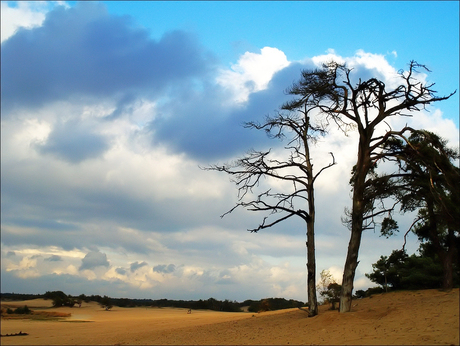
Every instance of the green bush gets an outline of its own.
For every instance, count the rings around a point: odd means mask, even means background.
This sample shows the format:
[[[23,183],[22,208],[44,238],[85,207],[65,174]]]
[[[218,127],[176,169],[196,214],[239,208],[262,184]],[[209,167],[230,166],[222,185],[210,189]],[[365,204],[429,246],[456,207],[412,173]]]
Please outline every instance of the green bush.
[[[15,309],[13,313],[18,314],[30,314],[32,312],[27,306],[26,304],[24,307],[19,307]]]
[[[47,299],[52,299],[53,301],[52,303],[54,307],[59,307],[63,306],[72,307],[76,304],[75,298],[74,300],[69,294],[69,296],[64,293],[65,292],[59,291],[52,291],[54,292],[47,291],[44,296]]]
[[[368,288],[366,291],[366,295],[367,297],[371,297],[374,294],[380,294],[386,291],[381,287],[371,287],[373,288]]]
[[[394,250],[390,256],[381,256],[376,263],[372,264],[373,272],[365,275],[372,281],[376,283],[386,290],[390,289],[395,290],[430,289],[442,287],[443,277],[443,271],[442,266],[439,260],[436,256],[432,257],[425,256],[428,252],[423,250],[421,255],[414,255],[408,256],[403,250]],[[454,283],[458,282],[458,278],[454,270],[453,277]]]
[[[111,301],[110,297],[109,297],[105,295],[104,296],[101,300],[99,304],[108,311],[109,310],[113,307],[113,305]]]
[[[248,311],[251,312],[256,312],[260,311],[260,302],[254,302],[248,307]]]
[[[359,299],[362,298],[366,297],[366,291],[362,290],[357,290],[355,293],[355,298]]]
[[[221,308],[220,309],[221,311],[230,312],[240,312],[241,310],[239,306],[238,306],[236,302],[232,302],[228,300],[225,300],[222,304]]]
[[[304,303],[293,299],[287,300],[283,298],[268,298],[257,301],[247,300],[241,304],[245,306],[249,305],[248,310],[250,312],[255,312],[273,310],[271,311],[291,308],[299,308],[305,305]]]

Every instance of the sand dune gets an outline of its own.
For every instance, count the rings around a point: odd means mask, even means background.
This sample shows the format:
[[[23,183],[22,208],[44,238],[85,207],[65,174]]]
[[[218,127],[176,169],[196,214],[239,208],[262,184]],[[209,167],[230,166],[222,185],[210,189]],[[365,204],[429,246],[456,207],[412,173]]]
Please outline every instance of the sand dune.
[[[232,313],[209,311],[194,311],[188,315],[186,309],[158,308],[114,308],[110,311],[105,311],[95,303],[83,304],[81,308],[50,308],[51,302],[39,299],[19,302],[2,302],[2,306],[9,305],[22,306],[26,304],[33,310],[57,311],[67,313],[72,313],[70,317],[57,321],[12,320],[2,319],[1,334],[27,332],[28,336],[1,337],[1,345],[24,345],[103,344],[107,345],[124,344],[316,344],[389,344],[399,345],[404,344],[420,345],[425,344],[459,344],[459,289],[448,292],[441,292],[437,290],[394,292],[354,301],[353,312],[342,314],[328,310],[328,306],[321,306],[319,316],[308,318],[306,312],[298,309],[265,312],[260,314],[244,313]]]

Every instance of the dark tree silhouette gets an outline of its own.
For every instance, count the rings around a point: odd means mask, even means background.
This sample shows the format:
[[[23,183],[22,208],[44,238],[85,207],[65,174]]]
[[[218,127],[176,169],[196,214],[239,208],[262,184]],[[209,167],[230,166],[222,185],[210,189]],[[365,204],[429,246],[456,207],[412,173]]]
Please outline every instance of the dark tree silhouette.
[[[419,249],[420,255],[414,255],[408,256],[404,250],[394,250],[389,257],[385,256],[381,256],[379,260],[372,265],[373,271],[366,275],[370,280],[384,287],[386,292],[390,288],[394,290],[417,289],[426,289],[441,288],[443,279],[443,272],[441,264],[435,260],[435,256],[428,256]],[[458,282],[458,277],[455,277],[457,284]]]
[[[460,158],[458,152],[447,147],[447,142],[434,133],[423,130],[417,130],[407,127],[398,133],[390,133],[391,137],[384,147],[383,155],[387,159],[395,161],[398,166],[398,172],[390,176],[393,181],[391,187],[393,195],[401,204],[402,212],[418,210],[418,215],[405,235],[412,230],[418,236],[421,241],[428,241],[441,262],[443,269],[443,289],[450,290],[453,286],[453,268],[460,241],[460,169],[453,163]],[[387,219],[387,223],[382,228],[382,233],[387,236],[392,235],[397,229],[397,223],[391,219]],[[410,136],[405,136],[405,131],[410,132]]]
[[[110,297],[104,295],[101,300],[99,304],[104,308],[105,308],[106,311],[110,310],[113,306],[112,302],[111,301]]]
[[[401,289],[401,275],[403,265],[406,260],[408,256],[404,250],[394,250],[390,256],[381,256],[377,262],[372,264],[373,271],[365,276],[371,280],[371,281],[381,285],[385,290],[385,292],[388,292],[388,288],[389,286],[394,289]]]
[[[407,111],[412,112],[421,110],[431,103],[447,99],[454,93],[443,97],[435,97],[436,92],[432,88],[434,84],[427,85],[417,80],[415,76],[419,69],[430,71],[423,65],[411,60],[408,71],[399,71],[401,83],[395,88],[388,90],[384,82],[375,78],[364,80],[352,81],[352,70],[344,65],[333,62],[323,65],[322,69],[303,71],[301,80],[298,84],[298,93],[310,97],[308,107],[316,109],[326,119],[335,121],[337,125],[345,131],[356,129],[359,135],[357,158],[350,181],[353,190],[352,197],[352,206],[348,214],[348,223],[351,233],[344,269],[340,305],[340,312],[346,312],[351,310],[352,291],[362,234],[364,230],[375,226],[375,217],[393,211],[394,205],[387,208],[383,205],[381,210],[376,211],[374,204],[377,196],[382,196],[381,192],[375,192],[375,185],[369,184],[369,178],[375,178],[375,168],[379,160],[384,159],[381,155],[382,146],[389,140],[387,135],[379,135],[377,131],[382,126],[387,118],[395,116],[404,116]]]
[[[318,314],[316,291],[316,270],[314,230],[315,216],[314,183],[321,173],[335,164],[334,155],[330,153],[332,161],[314,174],[309,145],[316,142],[319,136],[326,135],[326,124],[316,123],[312,120],[312,114],[319,111],[316,105],[322,96],[304,89],[303,85],[299,83],[292,86],[287,90],[288,94],[297,96],[294,100],[284,104],[274,117],[267,116],[264,123],[250,122],[245,124],[245,127],[265,131],[270,138],[283,139],[287,136],[287,143],[285,147],[287,154],[287,158],[283,160],[273,158],[271,150],[265,151],[249,151],[246,156],[230,164],[212,166],[207,169],[228,173],[233,177],[233,181],[238,188],[238,204],[222,216],[230,213],[239,207],[252,211],[264,212],[268,214],[257,227],[248,231],[256,232],[273,226],[292,217],[298,217],[305,222],[307,230],[307,282],[309,313],[310,317]],[[257,194],[254,199],[247,198],[259,184],[263,178],[272,179],[291,183],[291,189],[287,191],[275,192],[269,189]]]

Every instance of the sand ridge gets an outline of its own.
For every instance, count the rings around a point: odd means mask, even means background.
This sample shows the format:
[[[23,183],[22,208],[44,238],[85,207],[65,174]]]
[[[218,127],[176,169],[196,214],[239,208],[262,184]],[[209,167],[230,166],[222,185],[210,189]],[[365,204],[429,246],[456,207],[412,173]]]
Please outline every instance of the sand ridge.
[[[24,345],[103,344],[107,345],[124,344],[231,344],[235,345],[252,344],[331,344],[340,345],[363,344],[390,345],[413,344],[411,345],[459,344],[459,289],[455,289],[450,292],[432,290],[393,292],[353,301],[353,312],[343,314],[328,310],[329,306],[320,306],[320,315],[308,319],[305,311],[297,309],[264,312],[259,314],[247,313],[232,313],[203,310],[194,310],[191,314],[187,314],[187,309],[167,308],[122,308],[114,307],[112,311],[106,311],[95,303],[83,304],[81,308],[50,308],[51,301],[39,300],[14,302],[17,306],[27,305],[32,309],[41,309],[72,313],[71,317],[58,321],[2,320],[1,334],[26,332],[30,335],[1,338],[1,345]],[[9,305],[13,302],[2,302]]]

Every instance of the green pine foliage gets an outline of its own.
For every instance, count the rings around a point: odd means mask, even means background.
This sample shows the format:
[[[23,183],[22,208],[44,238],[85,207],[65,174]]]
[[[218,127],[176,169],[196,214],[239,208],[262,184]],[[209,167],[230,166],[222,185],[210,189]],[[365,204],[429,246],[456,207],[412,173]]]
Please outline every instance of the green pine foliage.
[[[54,307],[59,307],[63,306],[72,307],[76,304],[76,300],[70,296],[66,295],[64,292],[60,291],[47,291],[44,296],[45,299],[50,299],[54,302],[52,303]]]
[[[371,273],[365,274],[371,281],[380,285],[383,290],[409,290],[442,288],[443,278],[443,270],[442,265],[435,254],[429,256],[421,249],[419,255],[413,254],[409,256],[402,250],[394,250],[390,256],[381,256],[376,263],[372,264],[373,270]],[[458,267],[454,272],[454,286],[458,286],[459,282]]]

